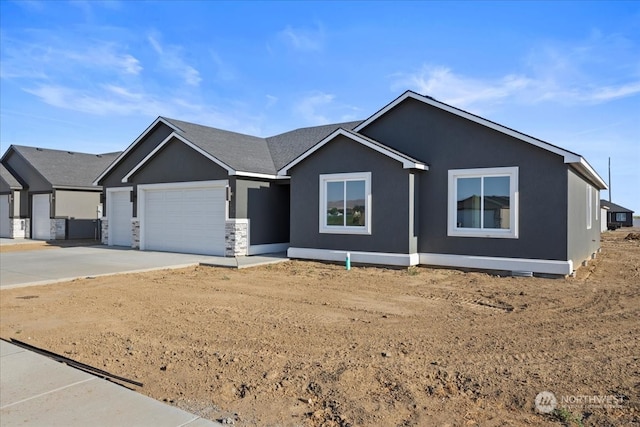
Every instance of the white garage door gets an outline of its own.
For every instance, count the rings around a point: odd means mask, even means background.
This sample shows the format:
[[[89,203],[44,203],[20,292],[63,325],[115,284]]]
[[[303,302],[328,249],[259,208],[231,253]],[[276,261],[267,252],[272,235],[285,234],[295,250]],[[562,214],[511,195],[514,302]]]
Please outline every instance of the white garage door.
[[[32,197],[32,239],[49,240],[51,237],[50,206],[50,194],[34,194]]]
[[[227,214],[226,185],[219,185],[205,188],[188,186],[181,188],[159,188],[153,185],[148,188],[139,187],[139,196],[144,198],[142,210],[141,227],[141,249],[188,253],[216,255],[223,256],[225,251],[225,222]]]
[[[107,195],[108,245],[123,246],[131,247],[132,224],[131,221],[133,212],[129,189],[122,191],[108,191]]]
[[[10,210],[9,209],[9,195],[0,195],[0,237],[10,237],[10,233],[9,220],[10,222],[9,214]]]

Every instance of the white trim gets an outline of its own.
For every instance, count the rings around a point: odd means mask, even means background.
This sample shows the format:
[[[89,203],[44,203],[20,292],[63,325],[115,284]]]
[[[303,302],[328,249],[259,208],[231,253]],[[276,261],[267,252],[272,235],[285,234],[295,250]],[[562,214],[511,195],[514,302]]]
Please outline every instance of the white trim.
[[[384,253],[380,252],[368,252],[341,250],[337,250],[319,249],[290,247],[287,252],[287,257],[292,258],[306,259],[343,262],[346,260],[346,255],[348,252],[352,263],[404,266],[410,266],[418,264],[419,256],[417,253],[409,254]]]
[[[289,247],[289,242],[285,243],[262,244],[258,245],[250,245],[248,249],[248,255],[256,255],[261,254],[272,253],[285,252]]]
[[[113,246],[113,242],[112,238],[113,234],[111,231],[112,224],[111,223],[110,218],[113,218],[112,211],[113,207],[113,203],[111,203],[112,196],[109,195],[116,192],[128,192],[130,195],[133,190],[133,186],[128,186],[124,187],[112,187],[106,189],[105,198],[106,204],[107,206],[105,219],[109,221],[108,225],[110,229],[107,235],[107,246]],[[131,216],[133,213],[133,202],[130,202],[132,207]],[[135,218],[132,216],[131,220],[132,222]],[[131,241],[133,241],[133,236],[131,236]]]
[[[144,132],[139,136],[136,139],[133,143],[128,146],[126,150],[121,153],[98,177],[94,180],[93,185],[99,185],[98,182],[117,165],[120,161],[122,159],[141,141],[158,123],[162,123],[169,127],[175,131],[181,131],[179,128],[165,120],[161,117],[158,117],[152,124],[148,126]]]
[[[247,218],[229,218],[225,220],[226,223],[233,224],[249,224],[249,219]]]
[[[421,95],[411,91],[407,91],[373,115],[354,128],[354,132],[358,132],[385,114],[399,104],[408,98],[416,100],[464,118],[525,142],[546,150],[563,157],[565,163],[571,163],[584,170],[588,176],[594,180],[602,189],[606,189],[607,187],[604,181],[586,161],[583,157],[579,155],[506,127],[462,110],[456,108],[429,97]]]
[[[236,171],[233,173],[228,174],[230,175],[234,175],[244,177],[260,178],[269,179],[288,179],[291,177],[287,176],[283,176],[275,175],[260,173],[246,172],[240,171]]]
[[[570,275],[573,271],[573,260],[564,261],[533,259],[494,257],[462,255],[423,253],[419,253],[419,263],[425,265],[492,270],[519,271],[527,271],[538,273],[564,275]]]
[[[146,250],[146,236],[144,220],[145,216],[145,191],[156,190],[169,190],[184,189],[211,188],[228,187],[228,180],[212,180],[210,181],[173,182],[171,183],[145,184],[141,184],[137,186],[138,195],[137,200],[137,217],[140,218],[139,243],[140,250]],[[225,221],[229,221],[229,201],[225,201]]]
[[[319,175],[319,233],[326,234],[346,234],[371,235],[371,221],[372,215],[371,211],[372,203],[371,178],[371,172],[356,172],[352,173],[326,174]],[[326,224],[327,212],[326,187],[328,182],[346,182],[349,181],[365,181],[365,223],[364,227],[358,226],[329,226]]]
[[[227,171],[229,175],[235,175],[236,171],[210,154],[188,140],[172,131],[172,133],[168,136],[146,156],[137,164],[122,178],[122,182],[129,182],[129,178],[144,165],[159,151],[170,141],[175,138],[215,163]]]
[[[588,231],[592,228],[593,218],[593,194],[591,184],[590,186],[587,182],[586,187],[586,227]]]
[[[287,175],[290,169],[311,155],[336,137],[340,135],[344,136],[397,161],[402,163],[404,169],[410,169],[429,170],[428,166],[422,163],[413,161],[383,147],[373,143],[359,135],[353,133],[340,128],[339,128],[296,158],[280,169],[277,174],[281,176]]]
[[[474,237],[497,238],[512,238],[517,239],[519,235],[519,167],[514,167],[485,168],[465,169],[448,170],[448,184],[447,235],[453,237]],[[508,176],[510,180],[510,229],[472,228],[457,228],[457,179],[463,177],[476,177],[483,178],[495,176]]]

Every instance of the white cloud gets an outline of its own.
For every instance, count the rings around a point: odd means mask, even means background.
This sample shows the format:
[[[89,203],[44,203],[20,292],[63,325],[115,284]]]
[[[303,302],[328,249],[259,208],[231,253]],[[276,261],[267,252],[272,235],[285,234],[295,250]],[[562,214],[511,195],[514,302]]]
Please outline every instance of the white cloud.
[[[161,36],[157,33],[153,33],[147,38],[154,51],[159,55],[161,64],[164,68],[177,74],[182,77],[185,84],[192,86],[198,86],[202,80],[199,71],[185,61],[182,57],[182,50],[179,46],[173,45],[163,46],[158,39]]]
[[[634,96],[640,93],[640,63],[637,59],[640,55],[635,44],[623,37],[615,34],[607,36],[595,31],[586,40],[571,44],[547,43],[534,46],[522,60],[521,70],[493,77],[480,77],[462,73],[444,65],[426,64],[414,71],[397,73],[392,78],[392,90],[411,89],[463,108],[468,107],[483,108],[500,103],[538,104],[544,102],[551,102],[568,105],[581,104],[599,104],[626,97]]]
[[[324,47],[325,39],[325,33],[322,26],[318,25],[316,28],[312,29],[295,28],[288,26],[278,34],[281,39],[296,50],[305,51],[320,51]]]
[[[316,91],[304,97],[294,105],[294,112],[310,124],[315,125],[320,125],[329,123],[330,121],[325,114],[324,114],[319,110],[327,110],[333,101],[335,97],[334,95]]]

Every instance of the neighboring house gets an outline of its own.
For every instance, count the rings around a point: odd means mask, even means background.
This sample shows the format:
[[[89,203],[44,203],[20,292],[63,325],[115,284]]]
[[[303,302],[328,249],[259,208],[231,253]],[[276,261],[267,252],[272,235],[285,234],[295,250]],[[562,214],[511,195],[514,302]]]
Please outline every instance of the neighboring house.
[[[128,246],[142,249],[232,256],[284,251],[289,247],[289,177],[277,176],[277,170],[292,158],[300,154],[341,125],[332,125],[300,129],[270,138],[261,138],[217,129],[163,117],[159,117],[93,182],[104,187],[105,199],[102,238],[105,245]],[[355,122],[341,126],[356,126]]]
[[[24,238],[29,236],[29,219],[21,214],[26,211],[28,199],[22,185],[6,168],[4,165],[0,164],[0,237],[7,238]]]
[[[11,145],[2,157],[0,162],[7,171],[22,186],[21,190],[17,188],[9,195],[10,213],[14,219],[10,224],[11,229],[8,237],[27,237],[43,240],[77,238],[96,238],[98,212],[100,208],[101,189],[91,184],[95,176],[112,162],[119,153],[98,154],[98,155],[15,145]],[[5,194],[4,184],[1,192]]]
[[[607,228],[611,230],[616,229],[622,227],[633,227],[633,215],[634,211],[631,210],[605,200],[600,200],[601,206],[607,208]]]
[[[405,266],[420,264],[565,275],[598,252],[600,239],[599,191],[607,187],[602,179],[581,156],[409,90],[365,121],[304,128],[265,139],[159,117],[93,182],[104,187],[103,243],[144,249],[236,256],[285,250],[291,258],[343,261],[348,252],[353,262]]]
[[[290,177],[291,197],[291,223],[289,257],[341,261],[349,253],[353,262],[410,266],[418,264],[567,275],[572,273],[580,263],[595,256],[600,246],[599,191],[607,188],[603,180],[580,155],[508,128],[425,96],[408,91],[353,129],[338,129],[280,169],[278,175]],[[350,211],[364,199],[363,222],[355,224],[348,220]],[[332,210],[336,205],[346,220],[335,222]]]

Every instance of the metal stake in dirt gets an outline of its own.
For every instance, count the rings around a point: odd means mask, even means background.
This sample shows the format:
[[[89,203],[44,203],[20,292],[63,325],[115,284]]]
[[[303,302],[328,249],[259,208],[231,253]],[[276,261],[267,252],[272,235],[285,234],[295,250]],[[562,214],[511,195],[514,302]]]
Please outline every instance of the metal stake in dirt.
[[[346,266],[346,270],[350,270],[351,269],[351,265],[350,254],[348,251],[346,254],[346,258],[345,262]]]

